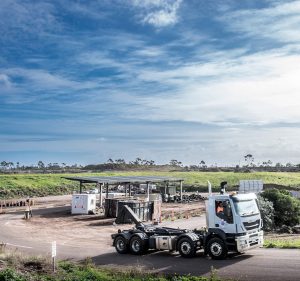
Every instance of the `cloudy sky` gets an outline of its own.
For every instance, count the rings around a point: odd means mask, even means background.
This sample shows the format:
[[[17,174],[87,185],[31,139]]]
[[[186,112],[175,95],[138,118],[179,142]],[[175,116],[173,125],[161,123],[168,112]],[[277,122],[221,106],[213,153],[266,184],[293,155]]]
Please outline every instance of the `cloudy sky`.
[[[88,164],[103,162],[110,158],[132,160],[138,157],[154,160],[158,163],[165,163],[172,159],[180,160],[185,164],[196,164],[203,160],[211,164],[216,163],[226,165],[243,163],[243,156],[249,153],[253,154],[256,162],[267,161],[300,163],[300,1],[260,0],[95,0],[88,1],[69,0],[0,0],[0,160],[32,164],[38,161]]]

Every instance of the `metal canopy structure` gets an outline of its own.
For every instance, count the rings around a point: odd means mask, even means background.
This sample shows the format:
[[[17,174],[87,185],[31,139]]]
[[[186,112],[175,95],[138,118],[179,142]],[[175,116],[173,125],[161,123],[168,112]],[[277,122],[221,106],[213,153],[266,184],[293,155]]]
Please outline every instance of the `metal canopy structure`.
[[[65,179],[77,181],[85,183],[90,183],[113,184],[134,183],[148,183],[167,182],[180,182],[184,180],[182,179],[175,178],[169,177],[146,176],[117,176],[105,177],[98,176],[94,177],[64,177]]]
[[[169,182],[176,182],[180,183],[180,196],[182,200],[182,185],[183,179],[169,177],[147,176],[115,176],[107,177],[97,176],[92,177],[62,177],[69,180],[78,181],[80,184],[80,193],[82,193],[82,183],[95,183],[99,188],[100,192],[100,206],[102,206],[102,191],[104,186],[106,186],[106,195],[108,195],[108,191],[109,185],[122,184],[129,186],[129,197],[131,193],[131,184],[138,184],[143,183],[147,184],[147,193],[149,199],[149,183],[155,183],[164,182],[167,186]],[[125,188],[125,197],[127,194],[127,188]]]

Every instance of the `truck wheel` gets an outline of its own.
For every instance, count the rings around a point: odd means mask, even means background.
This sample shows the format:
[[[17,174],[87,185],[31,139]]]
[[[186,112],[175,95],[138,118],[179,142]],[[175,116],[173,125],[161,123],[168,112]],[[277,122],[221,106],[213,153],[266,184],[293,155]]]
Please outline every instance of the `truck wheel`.
[[[189,258],[194,257],[196,253],[196,249],[194,244],[192,240],[188,238],[183,238],[179,240],[178,244],[178,248],[179,252],[182,257]]]
[[[121,254],[124,254],[128,252],[128,245],[126,244],[126,240],[125,238],[121,236],[117,236],[115,239],[114,243],[116,251]]]
[[[207,251],[209,255],[212,259],[216,259],[218,260],[226,258],[228,251],[227,247],[223,240],[219,238],[215,237],[215,238],[210,239],[207,245]]]
[[[147,245],[145,240],[138,236],[133,236],[130,241],[130,252],[135,255],[141,255],[145,253],[148,249]]]

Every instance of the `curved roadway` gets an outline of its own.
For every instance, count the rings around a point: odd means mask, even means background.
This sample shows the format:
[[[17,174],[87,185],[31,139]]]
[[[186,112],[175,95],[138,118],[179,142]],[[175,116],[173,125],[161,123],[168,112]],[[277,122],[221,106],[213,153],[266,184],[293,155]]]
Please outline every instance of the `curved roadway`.
[[[201,275],[209,275],[212,267],[216,269],[219,276],[221,276],[243,280],[264,280],[268,281],[285,280],[300,280],[300,250],[264,249],[254,249],[243,255],[232,255],[228,259],[220,261],[215,261],[203,256],[202,252],[198,253],[197,257],[190,259],[181,258],[178,254],[172,254],[168,252],[153,252],[143,256],[121,255],[116,253],[113,247],[108,247],[105,245],[97,245],[84,240],[85,244],[69,245],[65,245],[62,243],[58,243],[58,258],[66,258],[78,260],[88,257],[92,257],[95,263],[99,265],[120,266],[127,266],[144,269],[156,272]],[[50,244],[41,240],[37,241],[23,235],[18,231],[14,231],[13,222],[21,219],[22,214],[10,214],[0,215],[0,242],[7,244],[8,247],[16,248],[23,252],[36,255],[41,255],[50,254]],[[61,210],[61,208],[49,209],[39,211],[40,213]],[[193,222],[198,224],[197,218],[193,218],[189,223],[192,229]],[[179,220],[178,225],[187,223],[187,221],[181,222]]]

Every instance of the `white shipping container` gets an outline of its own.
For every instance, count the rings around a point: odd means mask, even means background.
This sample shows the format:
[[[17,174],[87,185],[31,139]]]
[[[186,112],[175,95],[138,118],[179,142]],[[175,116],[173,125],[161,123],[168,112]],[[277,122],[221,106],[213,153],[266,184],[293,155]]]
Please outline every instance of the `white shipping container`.
[[[239,185],[239,192],[242,193],[258,193],[262,191],[263,189],[263,181],[261,180],[240,180]]]
[[[73,194],[72,197],[72,209],[71,213],[74,214],[89,214],[89,212],[94,212],[96,208],[96,194]]]

